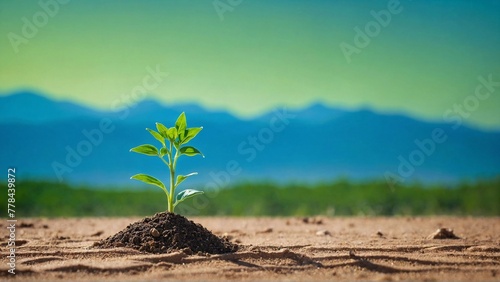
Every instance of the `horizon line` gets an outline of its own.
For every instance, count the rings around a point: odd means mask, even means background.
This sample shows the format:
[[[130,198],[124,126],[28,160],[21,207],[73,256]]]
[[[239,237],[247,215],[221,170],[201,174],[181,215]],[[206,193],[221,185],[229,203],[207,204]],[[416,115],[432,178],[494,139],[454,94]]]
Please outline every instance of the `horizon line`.
[[[400,116],[426,123],[443,124],[449,123],[442,119],[438,119],[416,115],[408,112],[395,109],[380,110],[366,104],[363,104],[356,107],[352,107],[337,105],[332,105],[319,99],[306,104],[302,106],[295,106],[291,107],[284,104],[270,108],[255,115],[248,116],[239,114],[227,108],[215,107],[210,107],[195,101],[165,102],[158,99],[151,95],[147,97],[139,100],[134,103],[129,104],[128,107],[146,102],[154,102],[162,107],[183,106],[181,105],[198,107],[205,111],[212,113],[225,113],[243,121],[247,121],[260,118],[269,114],[275,110],[284,107],[293,111],[304,111],[317,106],[321,106],[332,111],[338,110],[353,113],[353,112],[368,111],[379,115],[392,116]],[[26,94],[42,98],[55,103],[68,103],[97,112],[106,113],[118,112],[108,107],[103,108],[86,103],[82,103],[71,99],[57,99],[41,91],[28,88],[22,88],[9,93],[4,91],[0,92],[0,98]],[[500,125],[494,126],[487,126],[480,124],[467,122],[465,119],[462,126],[484,132],[500,132]]]

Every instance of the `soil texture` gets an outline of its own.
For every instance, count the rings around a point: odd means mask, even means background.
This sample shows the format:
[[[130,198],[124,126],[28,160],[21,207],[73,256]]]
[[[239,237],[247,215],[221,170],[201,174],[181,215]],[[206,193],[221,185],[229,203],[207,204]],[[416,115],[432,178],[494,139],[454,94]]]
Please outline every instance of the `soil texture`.
[[[201,227],[193,228],[187,220],[163,214],[148,219],[134,218],[18,218],[16,224],[15,277],[8,272],[7,246],[9,238],[9,222],[0,220],[0,230],[4,230],[0,240],[3,252],[0,265],[0,281],[209,281],[500,281],[500,218],[452,217],[329,217],[303,218],[195,217],[190,219],[212,231],[214,235],[238,244],[238,251],[211,255],[209,251],[233,250],[219,240],[207,239],[213,244],[195,244],[189,232],[174,238],[173,226],[189,228],[204,239],[212,237]],[[139,244],[135,244],[132,234],[136,234],[141,240]],[[434,236],[428,236],[437,230],[445,230]],[[129,234],[128,240],[124,239],[125,234]]]
[[[238,246],[228,241],[227,239],[218,237],[201,225],[197,224],[181,215],[167,212],[156,213],[153,217],[148,217],[129,225],[123,230],[112,236],[93,245],[98,248],[128,247],[136,249],[140,251],[152,253],[170,253],[175,251],[182,250],[188,254],[198,253],[219,254],[233,252],[237,250]]]

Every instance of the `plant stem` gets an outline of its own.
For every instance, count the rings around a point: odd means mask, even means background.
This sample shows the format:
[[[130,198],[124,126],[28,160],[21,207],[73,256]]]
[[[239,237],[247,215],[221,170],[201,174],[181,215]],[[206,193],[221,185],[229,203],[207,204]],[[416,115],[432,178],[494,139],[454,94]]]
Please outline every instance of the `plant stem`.
[[[176,152],[174,156],[173,162],[170,168],[170,192],[170,196],[171,196],[169,205],[171,206],[171,210],[168,210],[173,213],[174,211],[175,205],[174,207],[175,191],[176,187],[175,172],[177,160],[179,156],[177,147],[176,149]]]
[[[175,169],[174,162],[172,159],[172,142],[170,142],[170,148],[169,161],[170,181],[170,187],[168,197],[168,207],[167,211],[174,213],[173,198],[175,187],[174,179],[175,175]]]
[[[168,202],[168,211],[173,213],[174,211],[173,201],[175,188],[174,178],[175,176],[175,172],[173,168],[171,168],[170,171],[170,190]]]

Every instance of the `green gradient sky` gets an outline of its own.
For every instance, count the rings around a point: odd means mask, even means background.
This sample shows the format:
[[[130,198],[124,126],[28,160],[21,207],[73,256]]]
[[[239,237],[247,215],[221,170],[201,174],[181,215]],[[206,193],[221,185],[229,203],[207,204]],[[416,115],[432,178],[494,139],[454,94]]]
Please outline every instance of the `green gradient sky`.
[[[352,45],[356,26],[363,28],[372,18],[369,11],[385,9],[389,1],[244,1],[220,19],[211,1],[73,1],[61,6],[59,12],[15,53],[8,39],[9,31],[21,35],[22,17],[32,18],[34,13],[41,10],[38,1],[0,1],[0,92],[4,95],[19,89],[34,89],[57,99],[67,99],[105,109],[110,108],[112,102],[138,85],[147,73],[146,68],[158,66],[170,75],[150,96],[167,103],[197,101],[210,108],[224,108],[241,116],[252,116],[282,104],[292,107],[300,107],[318,101],[332,105],[352,108],[368,106],[378,111],[401,112],[424,119],[440,120],[446,110],[473,93],[478,82],[477,77],[492,74],[500,82],[500,1],[418,1],[400,0],[403,12],[393,16],[389,25],[381,31],[361,53],[352,56],[352,63],[347,62],[339,46],[342,41]],[[486,128],[500,128],[500,88],[470,116],[467,122]]]

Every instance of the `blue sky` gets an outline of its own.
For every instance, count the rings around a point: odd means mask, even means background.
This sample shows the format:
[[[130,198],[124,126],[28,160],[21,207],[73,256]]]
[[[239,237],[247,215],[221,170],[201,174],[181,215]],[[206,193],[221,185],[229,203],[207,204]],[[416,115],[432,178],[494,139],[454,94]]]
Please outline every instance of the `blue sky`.
[[[285,1],[71,1],[43,0],[39,1],[1,1],[0,7],[0,92],[5,95],[21,89],[33,89],[57,100],[68,100],[103,109],[111,109],[114,102],[146,89],[148,94],[135,95],[138,99],[153,98],[165,103],[197,102],[208,108],[221,108],[243,117],[255,116],[277,106],[302,107],[319,101],[329,105],[350,108],[368,107],[381,112],[398,112],[422,119],[442,121],[444,114],[451,110],[453,115],[460,114],[458,106],[469,113],[466,123],[486,129],[500,128],[500,87],[494,82],[500,82],[500,1],[494,1]],[[492,81],[488,97],[480,100],[475,94],[482,83],[479,77]]]

